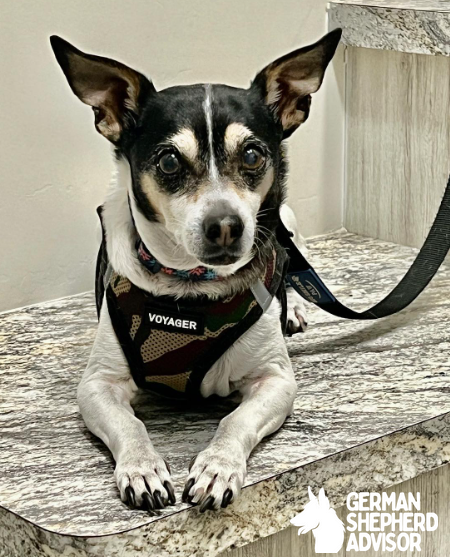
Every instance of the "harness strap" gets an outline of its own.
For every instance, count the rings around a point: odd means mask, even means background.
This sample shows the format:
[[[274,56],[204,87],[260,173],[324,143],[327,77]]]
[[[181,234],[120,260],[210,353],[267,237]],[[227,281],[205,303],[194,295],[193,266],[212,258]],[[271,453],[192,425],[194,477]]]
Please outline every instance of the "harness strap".
[[[250,288],[257,302],[261,308],[264,314],[272,303],[273,296],[268,290],[262,281],[258,279]]]
[[[398,285],[381,301],[373,307],[362,312],[354,311],[337,300],[292,241],[292,235],[281,221],[277,233],[280,244],[286,248],[290,259],[290,263],[286,279],[289,284],[306,300],[315,304],[329,313],[338,317],[357,320],[372,320],[386,317],[401,311],[413,302],[427,286],[439,269],[450,249],[450,176],[436,217],[424,244],[410,268]]]

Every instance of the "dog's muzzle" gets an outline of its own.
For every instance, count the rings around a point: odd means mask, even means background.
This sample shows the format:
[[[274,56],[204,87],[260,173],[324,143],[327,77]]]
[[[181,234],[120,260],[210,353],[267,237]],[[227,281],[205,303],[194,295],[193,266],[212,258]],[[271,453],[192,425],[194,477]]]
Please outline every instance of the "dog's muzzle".
[[[203,239],[203,253],[201,258],[207,265],[223,265],[235,263],[242,255],[242,244],[241,240],[244,232],[244,224],[240,216],[235,214],[215,214],[207,216],[204,220],[202,225]]]

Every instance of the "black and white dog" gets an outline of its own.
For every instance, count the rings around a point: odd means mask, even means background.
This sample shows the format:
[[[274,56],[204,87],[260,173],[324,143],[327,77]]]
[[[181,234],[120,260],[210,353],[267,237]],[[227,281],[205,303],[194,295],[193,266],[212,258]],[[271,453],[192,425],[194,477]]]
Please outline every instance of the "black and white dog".
[[[258,298],[254,285],[263,290],[268,268],[276,255],[276,230],[280,217],[293,234],[297,246],[304,248],[292,211],[284,204],[286,170],[285,140],[309,117],[311,95],[318,90],[341,37],[340,30],[335,30],[314,44],[285,55],[259,72],[248,89],[206,84],[174,87],[158,91],[144,75],[114,60],[83,53],[59,37],[51,37],[51,45],[75,95],[94,110],[96,129],[114,145],[117,171],[103,207],[106,248],[111,275],[108,302],[102,304],[93,350],[78,390],[79,405],[87,427],[109,447],[116,462],[115,477],[123,502],[152,510],[176,502],[169,467],[154,448],[143,423],[135,417],[131,403],[141,385],[131,368],[131,356],[111,315],[125,311],[120,300],[131,291],[155,301],[171,299],[195,309],[195,304],[224,304],[248,294]],[[253,324],[232,342],[204,372],[197,387],[202,397],[240,392],[243,401],[238,408],[222,420],[210,445],[197,456],[188,475],[183,497],[203,510],[225,507],[237,497],[245,480],[247,458],[262,438],[279,429],[291,411],[297,388],[280,323],[283,296],[274,295]],[[302,299],[289,287],[287,293],[287,329],[291,334],[307,327]],[[190,335],[179,327],[196,327],[198,322],[159,316],[159,321],[178,328],[172,339],[180,347]],[[142,334],[139,357],[154,361],[153,351],[160,350]],[[131,315],[129,337],[138,337],[142,317]],[[194,341],[211,340],[216,334],[209,324]],[[188,372],[177,374],[178,385],[192,382]],[[171,374],[170,364],[152,381],[157,382]],[[252,301],[245,312],[250,313],[259,305]],[[158,316],[155,312],[150,317],[156,323]]]

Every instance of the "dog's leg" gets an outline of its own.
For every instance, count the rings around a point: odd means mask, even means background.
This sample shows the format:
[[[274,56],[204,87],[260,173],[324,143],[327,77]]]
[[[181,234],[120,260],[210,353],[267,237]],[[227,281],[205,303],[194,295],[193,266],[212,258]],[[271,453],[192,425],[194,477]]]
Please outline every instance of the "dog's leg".
[[[306,332],[308,322],[304,299],[290,286],[286,287],[287,303],[287,333],[290,335],[300,332]],[[280,210],[280,215],[283,222],[287,229],[293,233],[293,242],[302,253],[307,257],[307,251],[306,242],[299,232],[295,215],[292,210],[288,205],[284,204]]]
[[[243,400],[239,407],[221,421],[211,444],[197,456],[190,470],[183,495],[183,499],[196,504],[200,504],[200,510],[217,509],[221,506],[225,507],[239,494],[246,475],[247,460],[252,450],[263,438],[279,429],[291,411],[296,392],[296,383],[276,373],[275,364],[271,373],[267,368],[267,375],[251,380],[241,389]]]
[[[304,299],[299,295],[293,287],[290,286],[286,287],[287,307],[287,321],[286,330],[288,337],[299,332],[305,332],[308,326],[308,322]]]
[[[132,507],[142,507],[152,510],[175,502],[174,491],[168,467],[162,457],[157,453],[150,440],[144,424],[135,417],[131,402],[137,391],[136,385],[131,377],[127,363],[112,327],[105,301],[101,313],[99,327],[87,368],[78,387],[78,400],[81,412],[87,427],[108,446],[116,462],[115,477],[120,493],[121,499]]]
[[[271,358],[250,375],[245,375],[238,385],[243,398],[239,407],[221,421],[211,444],[197,456],[191,467],[182,498],[200,506],[201,511],[227,506],[240,492],[246,473],[247,460],[254,447],[266,436],[280,428],[291,411],[297,390],[295,379],[281,332],[273,329],[272,342],[266,342],[267,352],[272,351]],[[241,369],[246,367],[240,350]],[[247,360],[252,360],[253,354],[249,351],[246,356]],[[262,354],[255,354],[257,362]]]

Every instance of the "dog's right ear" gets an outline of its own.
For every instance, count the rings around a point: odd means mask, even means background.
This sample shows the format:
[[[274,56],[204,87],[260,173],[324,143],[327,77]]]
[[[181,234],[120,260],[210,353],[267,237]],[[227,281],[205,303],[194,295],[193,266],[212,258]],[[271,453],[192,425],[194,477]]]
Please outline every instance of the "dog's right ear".
[[[95,128],[104,136],[114,144],[119,142],[123,130],[133,125],[141,107],[143,101],[147,95],[155,92],[154,86],[145,76],[121,63],[108,58],[87,54],[79,50],[63,39],[57,36],[51,36],[50,41],[57,60],[61,67],[67,79],[72,90],[81,101],[92,107],[95,115]]]

